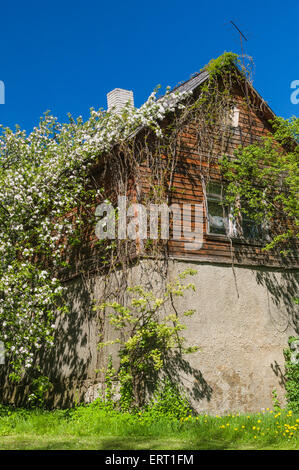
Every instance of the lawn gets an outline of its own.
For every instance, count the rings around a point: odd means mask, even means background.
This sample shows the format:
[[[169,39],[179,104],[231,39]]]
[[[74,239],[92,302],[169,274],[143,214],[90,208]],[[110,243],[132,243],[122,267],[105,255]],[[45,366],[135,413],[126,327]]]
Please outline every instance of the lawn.
[[[52,411],[16,409],[0,406],[0,450],[7,450],[84,450],[139,450],[143,449],[156,450],[184,450],[237,449],[242,450],[249,449],[299,449],[299,415],[294,414],[290,411],[281,411],[265,410],[260,413],[252,414],[218,416],[202,415],[194,416],[190,415],[180,419],[143,412],[134,415],[101,408],[98,404],[87,406],[80,406],[72,410],[56,410]]]

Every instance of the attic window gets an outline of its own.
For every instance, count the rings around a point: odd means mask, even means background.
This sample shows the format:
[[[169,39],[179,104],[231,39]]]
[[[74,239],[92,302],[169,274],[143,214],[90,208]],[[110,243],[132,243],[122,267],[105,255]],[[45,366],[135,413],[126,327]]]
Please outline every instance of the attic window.
[[[237,106],[233,106],[228,110],[226,111],[224,119],[224,125],[229,126],[233,128],[237,128],[239,125],[239,117],[240,111],[238,107]]]
[[[231,126],[234,127],[238,127],[239,125],[239,114],[240,112],[238,107],[234,106],[232,110],[231,119]]]

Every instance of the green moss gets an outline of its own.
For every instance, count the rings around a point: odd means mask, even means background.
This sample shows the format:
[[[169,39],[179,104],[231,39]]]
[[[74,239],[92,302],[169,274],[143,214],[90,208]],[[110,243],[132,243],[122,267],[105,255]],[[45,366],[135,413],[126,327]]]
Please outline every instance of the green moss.
[[[232,68],[237,66],[240,61],[238,54],[237,54],[230,52],[225,52],[217,58],[215,59],[211,59],[211,60],[202,70],[208,71],[210,75],[210,77],[214,77],[218,76],[224,72],[222,71],[227,71],[232,69]]]

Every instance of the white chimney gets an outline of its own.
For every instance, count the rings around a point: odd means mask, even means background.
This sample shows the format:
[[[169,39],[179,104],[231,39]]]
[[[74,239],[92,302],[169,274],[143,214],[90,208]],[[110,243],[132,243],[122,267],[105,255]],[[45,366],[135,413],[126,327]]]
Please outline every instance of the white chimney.
[[[117,113],[121,112],[121,110],[129,101],[132,106],[134,106],[134,101],[133,92],[131,91],[118,88],[115,88],[107,94],[107,96],[108,112],[112,110],[114,107],[113,111]]]

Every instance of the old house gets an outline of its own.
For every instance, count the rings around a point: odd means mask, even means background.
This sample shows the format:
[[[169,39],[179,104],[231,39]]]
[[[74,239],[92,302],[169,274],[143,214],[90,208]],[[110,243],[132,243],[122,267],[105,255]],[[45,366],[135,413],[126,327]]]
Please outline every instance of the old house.
[[[293,299],[297,291],[298,254],[295,250],[286,260],[277,252],[263,250],[268,235],[267,228],[244,216],[238,220],[227,205],[223,205],[225,182],[221,175],[219,159],[224,154],[233,158],[235,148],[256,142],[273,131],[269,122],[275,114],[250,83],[237,71],[229,79],[230,95],[225,93],[227,83],[219,74],[213,102],[198,103],[210,79],[209,70],[203,70],[176,88],[172,93],[185,93],[182,105],[173,104],[174,109],[162,121],[166,137],[162,142],[148,129],[141,127],[124,142],[115,146],[93,169],[93,177],[101,180],[108,198],[116,205],[118,196],[127,196],[129,200],[146,206],[151,203],[173,205],[183,210],[187,227],[182,236],[174,236],[178,219],[173,219],[168,238],[159,241],[159,236],[150,237],[147,229],[144,237],[139,233],[131,243],[122,245],[115,264],[117,278],[124,268],[126,281],[130,284],[153,282],[156,286],[164,275],[170,278],[190,267],[198,271],[194,279],[196,291],[176,303],[178,312],[186,307],[197,311],[186,322],[186,338],[192,344],[199,344],[200,351],[190,356],[180,373],[181,382],[189,389],[194,406],[199,411],[218,413],[233,411],[255,411],[272,406],[271,391],[276,388],[282,401],[284,394],[283,383],[284,366],[283,351],[289,336],[298,333],[298,320]],[[107,354],[98,350],[99,334],[107,338],[114,335],[107,318],[100,318],[92,308],[108,290],[110,295],[118,293],[115,278],[108,282],[102,271],[103,258],[94,227],[87,228],[86,245],[77,252],[71,269],[61,274],[69,290],[71,313],[57,322],[57,347],[50,357],[43,357],[44,371],[55,385],[54,402],[60,406],[82,399],[88,401],[94,399],[101,388],[103,377],[99,371],[105,364]],[[133,100],[132,92],[117,89],[108,94],[108,107],[117,113],[128,100]],[[116,236],[112,250],[116,250],[119,243]],[[194,233],[201,235],[194,240]]]

